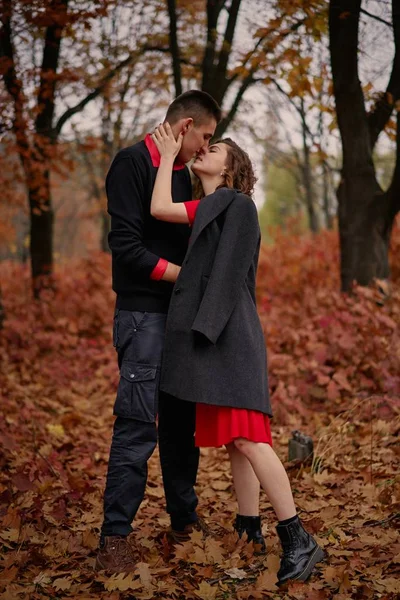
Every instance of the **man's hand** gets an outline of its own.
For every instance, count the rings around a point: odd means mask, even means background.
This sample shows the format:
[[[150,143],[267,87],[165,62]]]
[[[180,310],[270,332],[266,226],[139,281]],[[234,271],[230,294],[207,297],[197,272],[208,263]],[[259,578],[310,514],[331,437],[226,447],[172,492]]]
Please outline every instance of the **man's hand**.
[[[164,125],[162,124],[157,127],[152,135],[152,138],[162,158],[170,158],[174,160],[178,154],[182,146],[183,136],[182,132],[180,132],[177,140],[176,141],[168,121]]]

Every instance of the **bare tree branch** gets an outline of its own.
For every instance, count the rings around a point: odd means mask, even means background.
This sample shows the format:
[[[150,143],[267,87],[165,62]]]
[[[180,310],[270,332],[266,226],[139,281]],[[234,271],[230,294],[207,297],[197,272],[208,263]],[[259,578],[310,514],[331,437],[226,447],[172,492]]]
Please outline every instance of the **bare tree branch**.
[[[360,12],[366,15],[371,18],[375,19],[375,20],[384,24],[391,28],[392,28],[392,23],[389,22],[385,20],[377,15],[375,15],[366,10],[361,8]]]
[[[88,103],[97,97],[103,92],[107,85],[115,76],[119,72],[135,60],[137,60],[137,53],[130,55],[107,73],[96,88],[74,106],[67,109],[58,120],[54,128],[55,133],[55,137],[57,137],[61,131],[65,123],[73,116],[83,110]]]
[[[245,69],[247,64],[251,58],[253,58],[260,46],[264,44],[263,50],[266,51],[268,43],[268,38],[272,33],[276,33],[276,29],[271,29],[258,39],[253,49],[246,53],[243,59],[242,63],[236,73],[227,80],[225,88],[225,93],[233,83],[239,78],[239,74],[240,70]],[[280,39],[283,40],[289,35],[299,29],[301,25],[305,24],[306,19],[301,19],[295,23],[289,28],[280,34]],[[255,78],[254,82],[262,81],[266,78]],[[253,67],[252,71],[253,75],[256,71]]]
[[[240,6],[242,0],[232,0],[232,4],[229,12],[229,16],[225,32],[223,43],[219,54],[218,65],[216,69],[217,73],[222,75],[226,78],[226,74],[228,62],[231,52],[233,39],[236,27]]]
[[[395,48],[395,54],[393,62],[391,75],[387,87],[386,91],[378,100],[374,108],[368,115],[368,124],[372,149],[374,147],[381,132],[383,130],[391,116],[395,102],[400,99],[400,8],[398,0],[392,0],[392,9],[393,29]]]
[[[162,47],[158,46],[144,45],[140,47],[143,52],[150,52],[171,53],[171,47],[169,46]],[[198,63],[194,63],[185,58],[181,56],[180,55],[179,60],[180,64],[182,64],[190,66],[196,68],[200,68],[202,64]]]
[[[293,99],[281,86],[276,80],[270,78],[271,83],[274,85],[281,95],[283,95],[300,116],[302,123],[302,128],[310,137],[312,143],[318,145],[315,139],[315,135],[310,129],[305,119],[305,112],[301,108],[297,106]],[[338,170],[329,164],[329,163],[325,158],[321,162],[330,172]]]
[[[250,86],[254,84],[253,73],[249,73],[249,75],[243,80],[234,100],[228,113],[225,117],[224,116],[216,128],[215,136],[219,137],[224,134],[224,133],[230,124],[233,120],[236,114],[244,94]]]
[[[292,97],[289,95],[275,79],[270,78],[271,83],[275,86],[278,91],[283,95],[300,116],[302,123],[302,127],[305,131],[310,137],[313,142],[315,137],[313,133],[309,128],[305,120],[305,114],[303,110],[298,106],[296,104]]]
[[[42,61],[40,72],[40,80],[37,105],[38,105],[38,111],[35,123],[35,131],[39,134],[47,134],[52,131],[52,126],[55,108],[56,75],[59,59],[61,46],[62,34],[65,24],[65,16],[67,12],[68,0],[52,0],[50,10],[52,14],[56,13],[59,18],[46,28]]]

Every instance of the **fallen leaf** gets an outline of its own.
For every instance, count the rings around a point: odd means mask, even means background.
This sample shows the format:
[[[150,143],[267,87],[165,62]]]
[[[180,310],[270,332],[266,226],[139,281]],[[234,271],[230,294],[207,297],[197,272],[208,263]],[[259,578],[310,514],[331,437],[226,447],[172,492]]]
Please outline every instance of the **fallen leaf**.
[[[275,591],[279,588],[276,587],[277,579],[276,573],[272,573],[266,570],[258,577],[255,586],[257,590],[266,591]]]
[[[56,438],[60,438],[64,437],[65,433],[64,427],[60,424],[47,424],[46,427],[50,434],[56,437]]]
[[[19,570],[17,566],[13,566],[11,567],[3,570],[0,574],[0,583],[3,585],[7,585],[13,582]]]
[[[231,487],[232,483],[228,481],[224,481],[216,480],[217,481],[212,481],[211,484],[212,489],[216,490],[217,491],[223,491],[227,490]]]
[[[99,543],[99,539],[98,535],[96,535],[90,530],[85,530],[82,534],[82,544],[83,546],[91,549],[92,550],[96,550],[98,547]]]
[[[0,539],[6,540],[10,542],[17,542],[19,538],[20,533],[19,529],[10,529],[8,530],[0,531]]]
[[[104,586],[107,591],[113,591],[117,590],[122,591],[142,589],[143,585],[140,580],[135,580],[135,575],[132,573],[120,573],[112,575],[109,579],[105,581]]]
[[[58,578],[52,582],[52,587],[53,587],[57,590],[66,590],[70,588],[73,582],[71,579],[63,578]]]
[[[206,561],[217,564],[222,564],[224,561],[224,557],[222,545],[221,543],[211,538],[207,538],[205,544],[205,549]]]
[[[277,555],[269,553],[267,559],[267,565],[268,571],[276,575],[280,567],[280,557]]]
[[[231,569],[225,571],[225,574],[229,576],[229,577],[233,579],[237,579],[241,580],[246,578],[248,576],[246,572],[242,569],[235,568],[231,568]]]
[[[33,583],[36,585],[42,586],[46,586],[51,583],[51,579],[47,573],[45,572],[41,572],[34,578]]]
[[[218,589],[217,587],[214,587],[209,584],[208,583],[203,581],[195,592],[196,596],[197,596],[202,600],[215,600]]]
[[[146,588],[148,588],[152,586],[152,575],[151,575],[149,566],[147,563],[139,562],[136,566],[135,573],[139,574],[141,584]]]
[[[34,485],[27,475],[23,473],[17,473],[11,477],[11,480],[14,485],[19,491],[24,492],[31,490],[32,490],[36,487]]]

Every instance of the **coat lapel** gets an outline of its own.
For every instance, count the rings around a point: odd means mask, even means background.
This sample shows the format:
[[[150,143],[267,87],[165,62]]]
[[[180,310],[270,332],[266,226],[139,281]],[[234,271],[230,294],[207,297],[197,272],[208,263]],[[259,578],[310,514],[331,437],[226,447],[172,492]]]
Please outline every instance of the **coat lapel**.
[[[189,245],[189,251],[205,227],[227,208],[237,194],[236,190],[226,188],[222,188],[203,198],[198,207]]]

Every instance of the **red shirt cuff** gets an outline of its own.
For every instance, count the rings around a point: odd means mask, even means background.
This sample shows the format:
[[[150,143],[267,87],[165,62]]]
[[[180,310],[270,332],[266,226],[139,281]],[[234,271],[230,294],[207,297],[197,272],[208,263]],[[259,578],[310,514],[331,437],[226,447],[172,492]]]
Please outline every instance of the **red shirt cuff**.
[[[161,280],[166,270],[168,265],[168,261],[162,258],[160,258],[150,275],[151,280]]]

